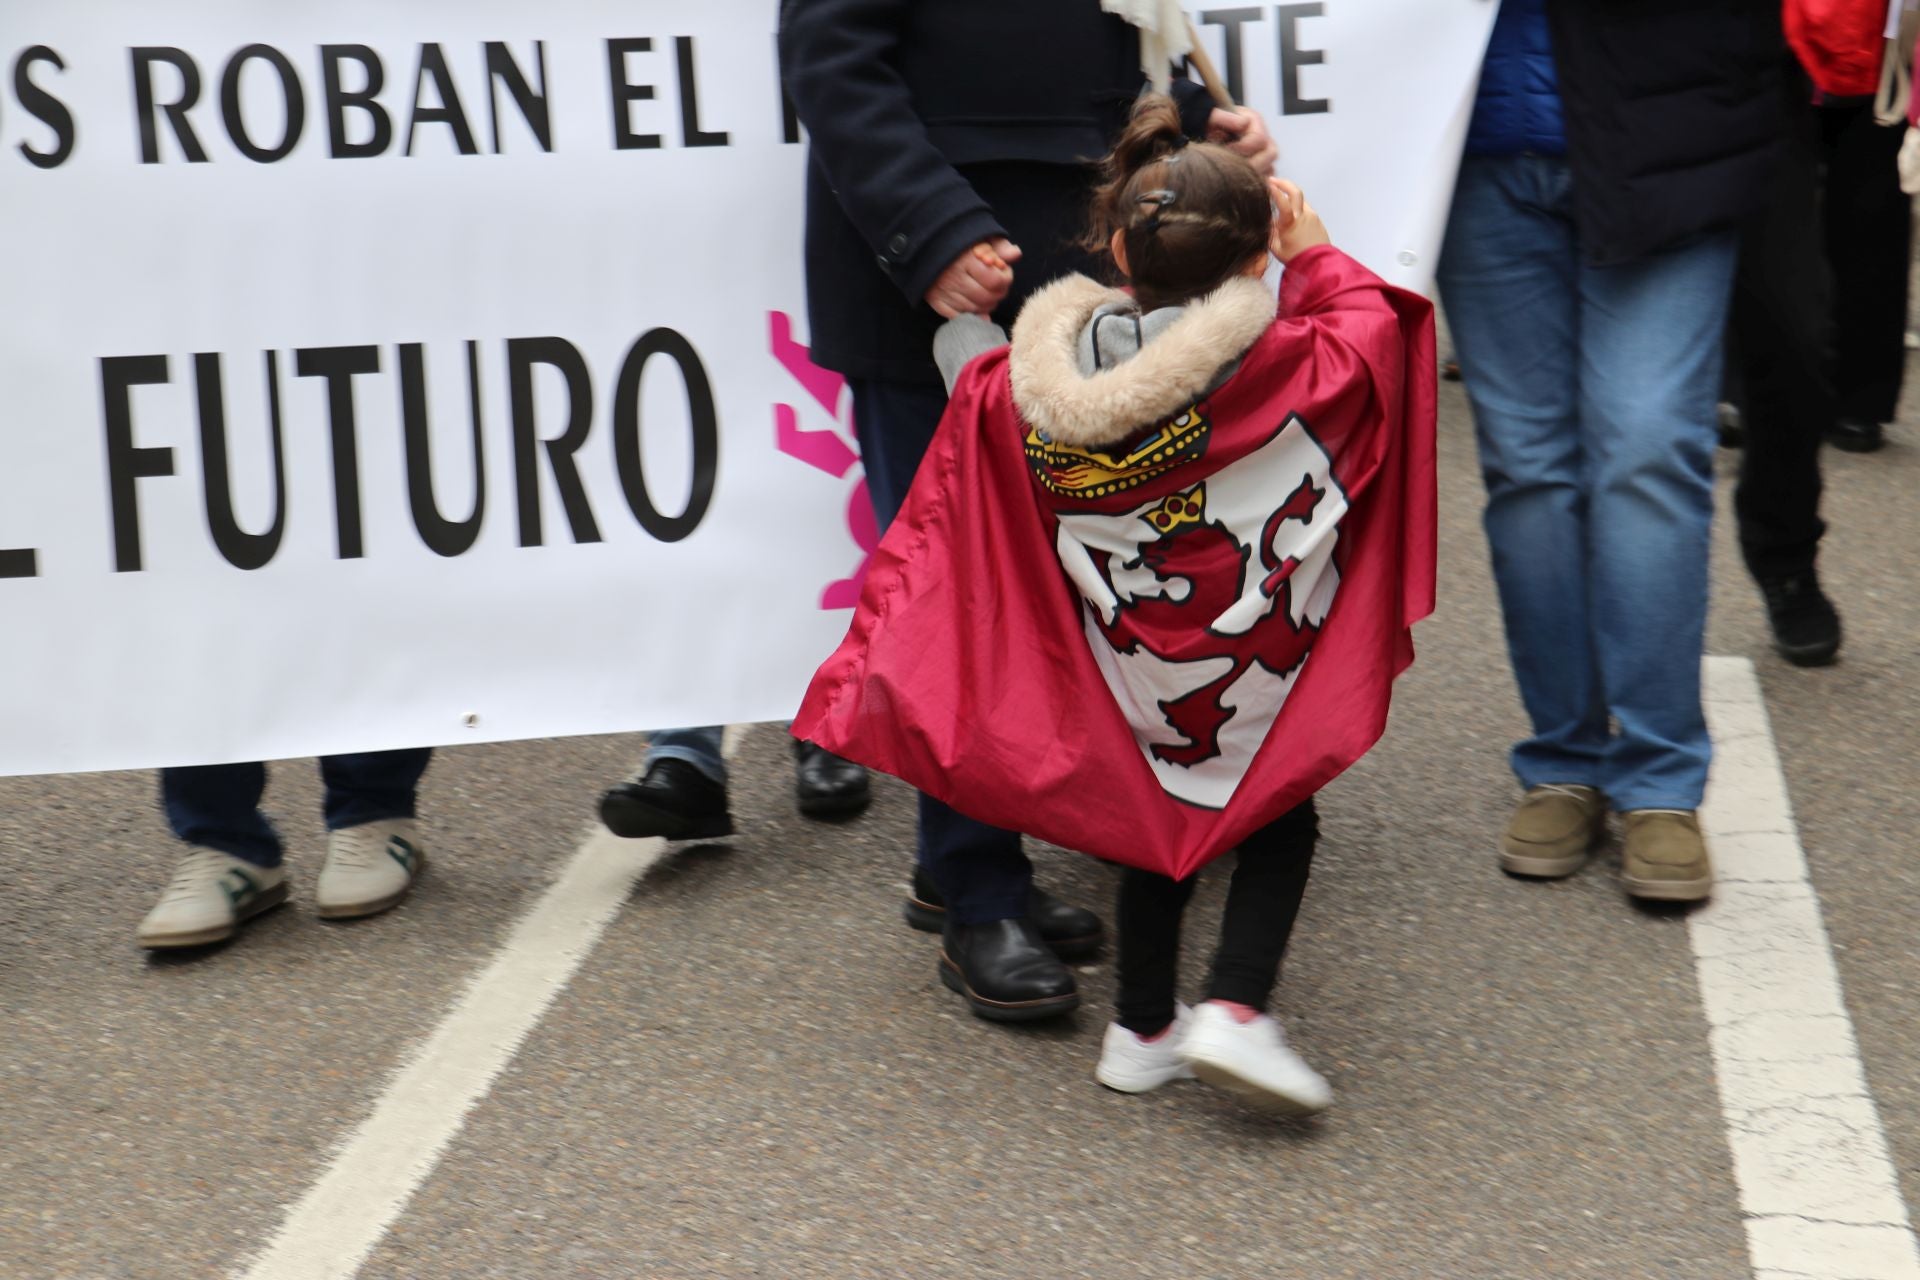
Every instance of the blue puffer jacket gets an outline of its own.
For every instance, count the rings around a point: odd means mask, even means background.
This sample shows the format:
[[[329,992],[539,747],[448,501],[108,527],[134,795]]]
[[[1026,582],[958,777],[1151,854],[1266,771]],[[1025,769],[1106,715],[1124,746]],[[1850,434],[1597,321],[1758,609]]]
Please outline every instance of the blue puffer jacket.
[[[1567,150],[1560,97],[1545,0],[1503,0],[1488,47],[1466,148],[1469,155],[1510,155],[1526,153],[1565,155]]]

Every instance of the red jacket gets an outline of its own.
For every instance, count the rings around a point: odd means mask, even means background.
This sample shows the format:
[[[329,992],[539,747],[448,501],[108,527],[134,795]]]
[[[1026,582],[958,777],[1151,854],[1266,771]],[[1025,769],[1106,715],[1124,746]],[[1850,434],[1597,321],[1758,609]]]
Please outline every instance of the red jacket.
[[[1878,91],[1884,49],[1888,0],[1784,0],[1783,21],[1788,42],[1820,92],[1837,97],[1871,96]]]

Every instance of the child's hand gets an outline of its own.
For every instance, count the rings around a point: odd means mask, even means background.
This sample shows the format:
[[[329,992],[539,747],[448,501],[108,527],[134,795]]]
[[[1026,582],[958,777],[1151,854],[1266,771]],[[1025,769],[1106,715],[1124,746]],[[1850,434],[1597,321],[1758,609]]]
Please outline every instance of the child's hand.
[[[943,318],[950,319],[962,314],[991,314],[1007,296],[1015,279],[1012,267],[1021,257],[1020,249],[1002,237],[974,245],[960,254],[935,281],[925,294],[925,301]]]
[[[1271,230],[1269,246],[1275,258],[1284,265],[1309,248],[1332,243],[1318,214],[1307,202],[1300,188],[1292,182],[1278,178],[1269,178],[1268,185],[1276,211]]]

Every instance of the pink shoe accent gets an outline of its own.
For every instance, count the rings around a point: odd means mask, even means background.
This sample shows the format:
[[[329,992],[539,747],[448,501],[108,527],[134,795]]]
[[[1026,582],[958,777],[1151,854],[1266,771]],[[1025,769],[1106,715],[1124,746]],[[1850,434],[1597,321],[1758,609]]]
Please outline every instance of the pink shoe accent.
[[[1137,1039],[1144,1044],[1156,1043],[1166,1038],[1173,1029],[1174,1023],[1170,1022],[1158,1031],[1150,1035],[1145,1035],[1134,1033]]]
[[[1249,1024],[1261,1016],[1262,1011],[1251,1006],[1236,1002],[1220,1000],[1211,1000],[1207,1002],[1225,1010],[1241,1025]]]

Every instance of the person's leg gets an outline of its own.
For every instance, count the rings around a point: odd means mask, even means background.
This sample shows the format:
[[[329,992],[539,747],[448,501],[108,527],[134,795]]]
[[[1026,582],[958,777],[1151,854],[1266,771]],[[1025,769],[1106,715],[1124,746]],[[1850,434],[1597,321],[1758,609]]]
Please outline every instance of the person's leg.
[[[946,406],[946,393],[936,381],[924,384],[857,379],[850,380],[854,425],[869,495],[878,528],[883,535],[901,510],[920,463],[931,444]]]
[[[973,925],[1026,916],[1032,867],[1022,849],[1019,834],[981,824],[932,798],[921,796],[917,861],[942,899],[950,923]],[[931,443],[945,408],[945,392],[936,384],[925,385],[856,380],[852,384],[854,419],[877,523],[884,533],[902,508],[920,461]]]
[[[1734,501],[1743,558],[1764,595],[1776,647],[1787,660],[1807,665],[1830,660],[1840,647],[1840,620],[1818,585],[1814,562],[1825,526],[1818,512],[1822,488],[1819,450],[1838,413],[1828,369],[1830,294],[1820,215],[1820,112],[1801,93],[1793,105],[1793,123],[1765,201],[1743,227],[1732,304],[1726,382],[1739,375],[1749,393],[1743,397],[1745,444]]]
[[[618,783],[603,793],[599,807],[600,818],[611,833],[624,838],[661,838],[679,841],[718,839],[734,833],[727,786],[729,774],[723,752],[723,729],[719,725],[657,731],[650,736],[646,770],[640,780]]]
[[[328,831],[338,831],[379,821],[416,818],[417,788],[431,761],[432,750],[422,748],[336,755],[320,758],[319,765],[325,789],[324,818]]]
[[[728,809],[728,768],[722,749],[723,725],[702,725],[693,729],[661,729],[647,737],[647,776],[638,783],[621,783],[603,801],[603,822],[609,799],[614,817],[606,826],[617,835],[669,835],[674,839],[691,839],[677,823],[663,823],[660,814],[678,814],[694,827],[703,829],[696,839],[732,834],[732,818],[725,819],[728,831],[714,830],[714,819]],[[863,811],[872,796],[865,769],[813,743],[794,743],[793,748],[793,781],[797,806],[809,818],[840,818]],[[647,793],[647,817],[628,803],[628,791]],[[656,768],[667,760],[677,760],[700,777],[696,779],[679,770]],[[661,827],[674,824],[674,832]]]
[[[1721,448],[1740,448],[1744,445],[1747,384],[1737,325],[1730,323],[1726,339],[1726,353],[1717,423]]]
[[[1195,1010],[1181,1052],[1199,1078],[1237,1093],[1264,1108],[1295,1114],[1317,1113],[1332,1102],[1329,1084],[1290,1048],[1278,1021],[1264,1013],[1303,897],[1318,833],[1315,803],[1310,799],[1247,838],[1239,848],[1206,1001]]]
[[[944,395],[935,388],[857,380],[852,382],[856,438],[861,447],[867,490],[879,530],[884,531],[898,510],[920,456],[924,453],[944,406]],[[847,816],[865,810],[871,799],[870,771],[811,742],[795,741],[797,807],[803,815],[822,818]],[[863,429],[861,423],[877,424]]]
[[[1757,579],[1810,569],[1825,527],[1817,512],[1820,494],[1819,446],[1838,409],[1826,368],[1829,339],[1829,294],[1818,199],[1819,161],[1816,108],[1808,106],[1794,124],[1767,199],[1743,227],[1731,309],[1731,326],[1742,378],[1748,390],[1743,407],[1749,436],[1735,498],[1743,556]]]
[[[258,807],[267,779],[264,764],[241,764],[163,769],[160,780],[161,804],[172,832],[189,846],[160,900],[137,927],[138,943],[150,949],[197,947],[231,938],[240,922],[285,901],[288,892],[279,837]]]
[[[871,791],[869,772],[865,767],[835,754],[813,742],[797,739],[792,742],[795,761],[795,785],[796,807],[802,815],[815,818],[846,818],[863,811],[870,803]]]
[[[1700,695],[1712,515],[1716,401],[1738,240],[1730,230],[1622,266],[1581,268],[1581,427],[1589,474],[1590,514],[1585,580],[1591,591],[1593,636],[1609,709],[1619,729],[1607,756],[1602,786],[1618,810],[1651,809],[1694,810],[1700,802],[1711,751]]]
[[[1055,956],[1029,914],[1033,874],[1017,833],[989,827],[925,795],[920,798],[916,886],[931,889],[940,901],[928,903],[918,891],[908,903],[907,919],[917,924],[915,907],[930,908],[942,922],[941,981],[965,997],[975,1014],[998,1020],[1028,1020],[1070,1012],[1079,1002],[1073,974]],[[876,519],[883,533],[899,512],[946,406],[940,386],[855,380],[851,384],[854,422]],[[1082,911],[1096,934],[1099,921]]]
[[[1229,890],[1207,997],[1265,1012],[1307,887],[1318,834],[1317,811],[1311,798],[1258,831],[1241,844]]]
[[[945,924],[969,925],[1027,916],[1032,865],[1023,851],[1020,835],[976,821],[925,794],[919,796],[917,866],[927,874],[945,906]]]
[[[1536,157],[1469,157],[1461,171],[1439,266],[1439,286],[1473,410],[1488,500],[1484,518],[1516,682],[1535,732],[1513,749],[1513,766],[1521,785],[1596,785],[1610,733],[1595,674],[1584,567],[1588,515],[1575,395],[1578,324],[1575,287],[1577,255],[1567,202],[1568,178],[1565,163]]]
[[[1122,873],[1117,899],[1116,1022],[1139,1037],[1154,1036],[1172,1024],[1176,1016],[1178,963],[1182,916],[1198,879],[1197,873],[1181,881],[1135,868],[1125,868]]]
[[[425,849],[416,827],[417,788],[431,760],[432,750],[423,748],[322,756],[319,765],[325,789],[324,820],[330,833],[325,860],[315,886],[316,911],[322,918],[344,920],[374,915],[392,908],[406,896],[426,863]]]
[[[650,763],[661,760],[679,760],[689,765],[707,779],[723,788],[729,784],[728,766],[723,754],[723,726],[703,726],[660,730],[648,736],[648,759]]]
[[[1181,918],[1198,878],[1193,874],[1183,881],[1131,867],[1122,871],[1117,903],[1118,953],[1115,1021],[1106,1028],[1094,1077],[1105,1086],[1125,1093],[1144,1093],[1177,1079],[1191,1078],[1193,1072],[1182,1056],[1192,1016],[1176,1000]]]
[[[278,867],[284,858],[279,836],[258,806],[267,782],[265,764],[253,763],[163,769],[160,778],[161,804],[173,834],[188,845],[213,849],[259,867]]]
[[[1877,125],[1868,104],[1821,108],[1827,163],[1825,218],[1828,254],[1833,269],[1834,383],[1840,399],[1840,418],[1873,429],[1894,420],[1904,369],[1912,226],[1911,201],[1898,185],[1897,158],[1904,130]],[[1870,437],[1836,437],[1836,443],[1878,445],[1882,435],[1875,429]]]

